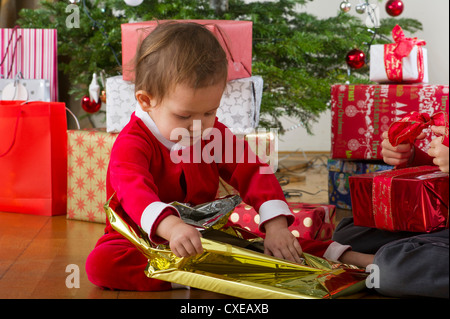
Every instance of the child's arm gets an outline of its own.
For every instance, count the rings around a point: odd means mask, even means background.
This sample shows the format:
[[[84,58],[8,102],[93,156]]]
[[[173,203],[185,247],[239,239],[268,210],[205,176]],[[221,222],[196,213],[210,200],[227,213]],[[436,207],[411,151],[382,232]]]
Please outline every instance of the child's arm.
[[[374,255],[372,254],[367,254],[354,251],[350,250],[349,250],[345,252],[344,252],[339,259],[339,261],[345,264],[349,264],[364,268],[365,268],[370,264],[372,264],[374,259]]]
[[[162,220],[158,225],[156,229],[156,235],[157,235],[169,241],[170,248],[175,255],[179,257],[187,257],[202,253],[203,251],[202,245],[200,240],[201,234],[196,228],[185,223],[178,217],[173,215],[169,215]]]

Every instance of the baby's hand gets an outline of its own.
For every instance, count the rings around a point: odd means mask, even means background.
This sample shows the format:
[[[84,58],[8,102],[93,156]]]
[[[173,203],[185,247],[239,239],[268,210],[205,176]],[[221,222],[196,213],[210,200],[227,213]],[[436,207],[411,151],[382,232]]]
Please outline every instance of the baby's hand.
[[[162,220],[156,231],[156,234],[169,241],[169,245],[173,253],[178,257],[185,257],[192,256],[203,253],[203,250],[200,238],[201,238],[201,234],[196,228],[185,223],[178,217],[171,215]]]
[[[265,254],[289,260],[295,262],[300,263],[301,261],[302,249],[296,237],[288,230],[287,221],[284,216],[280,216],[268,221],[264,224],[266,235],[264,242],[265,250]]]
[[[428,151],[429,156],[433,157],[433,163],[440,168],[441,171],[448,173],[449,171],[449,147],[445,146],[442,142],[442,137],[445,133],[445,126],[432,126],[431,129],[435,134],[440,135],[436,138],[430,143],[430,147]]]

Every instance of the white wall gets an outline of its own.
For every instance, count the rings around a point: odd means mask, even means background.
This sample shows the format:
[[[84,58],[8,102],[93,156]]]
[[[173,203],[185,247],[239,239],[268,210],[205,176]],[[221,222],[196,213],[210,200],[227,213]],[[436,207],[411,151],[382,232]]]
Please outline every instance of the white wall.
[[[405,7],[404,11],[400,17],[418,19],[423,25],[423,30],[411,35],[427,41],[429,74],[430,84],[449,84],[449,0],[433,0],[429,1],[419,0],[403,0]],[[318,122],[313,127],[313,136],[307,134],[305,130],[301,127],[288,132],[283,136],[280,137],[279,146],[279,151],[294,151],[298,150],[307,151],[329,151],[331,147],[330,136],[331,119],[329,111],[323,113]],[[310,2],[304,7],[299,7],[299,11],[305,11],[321,18],[335,16],[338,12],[341,0],[315,0]],[[379,2],[375,0],[370,0],[369,3],[380,5],[380,10],[381,18],[388,17],[384,7],[386,0]],[[286,129],[298,123],[296,119],[282,119]],[[349,0],[352,4],[354,8],[361,0]],[[352,8],[351,13],[359,16]]]

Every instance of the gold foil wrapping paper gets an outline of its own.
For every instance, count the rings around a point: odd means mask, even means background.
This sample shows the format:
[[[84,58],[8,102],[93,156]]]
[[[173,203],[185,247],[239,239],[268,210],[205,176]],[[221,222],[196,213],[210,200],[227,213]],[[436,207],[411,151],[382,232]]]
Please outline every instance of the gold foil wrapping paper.
[[[104,208],[113,228],[133,243],[149,260],[145,273],[149,277],[201,289],[241,298],[256,299],[271,299],[284,298],[309,299],[336,298],[343,295],[356,292],[364,288],[367,275],[363,270],[347,265],[333,263],[321,258],[304,253],[304,264],[299,264],[269,256],[262,253],[206,238],[201,239],[204,252],[199,255],[181,258],[174,255],[167,246],[153,247],[144,231],[138,234],[128,225],[111,209],[107,203]],[[229,214],[222,216],[227,219]]]

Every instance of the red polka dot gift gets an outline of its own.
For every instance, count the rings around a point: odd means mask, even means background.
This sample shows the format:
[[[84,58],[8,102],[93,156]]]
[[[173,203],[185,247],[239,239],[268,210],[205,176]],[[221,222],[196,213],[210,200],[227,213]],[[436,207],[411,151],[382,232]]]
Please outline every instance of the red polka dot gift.
[[[294,223],[288,228],[296,237],[300,237],[305,239],[326,240],[331,239],[334,230],[336,226],[335,221],[336,210],[334,205],[309,204],[303,203],[288,203],[291,210],[294,213],[295,219]],[[260,232],[258,228],[259,224],[259,215],[254,208],[243,203],[237,206],[234,211],[230,216],[229,221],[235,225],[248,230],[261,237],[264,238],[264,233]]]

